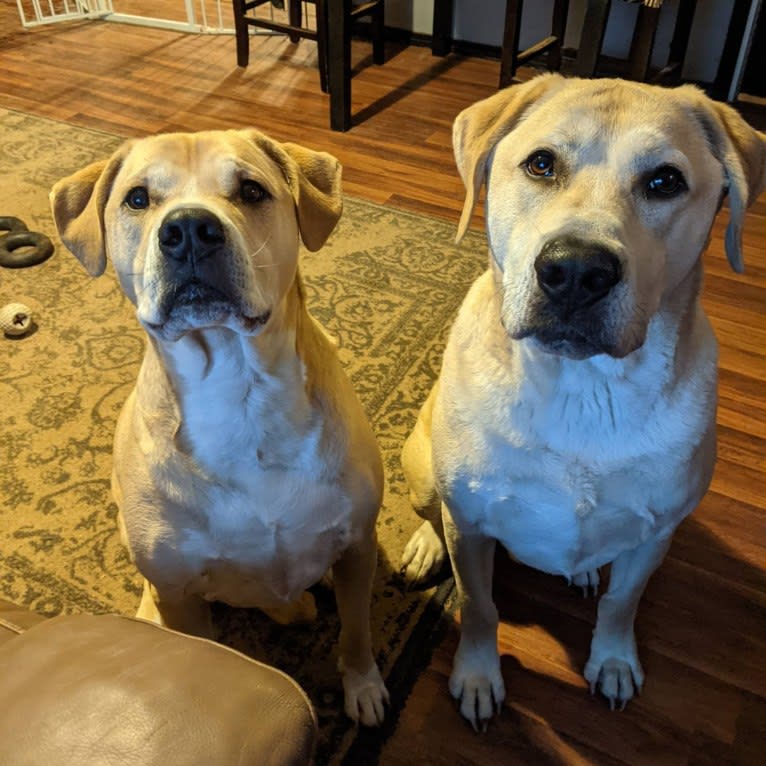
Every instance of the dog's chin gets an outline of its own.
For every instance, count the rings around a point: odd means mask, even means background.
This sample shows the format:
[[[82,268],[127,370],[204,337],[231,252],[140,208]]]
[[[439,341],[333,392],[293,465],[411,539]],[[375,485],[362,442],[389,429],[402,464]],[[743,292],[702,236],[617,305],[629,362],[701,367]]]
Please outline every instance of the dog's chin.
[[[176,297],[173,303],[160,312],[159,321],[153,317],[151,321],[142,319],[142,323],[149,333],[160,340],[174,342],[189,333],[206,329],[225,328],[241,335],[250,336],[258,335],[267,323],[271,314],[270,310],[255,312],[245,310],[215,290],[209,289],[203,291],[197,290],[182,290]]]
[[[183,336],[196,331],[219,328],[224,328],[244,336],[254,336],[259,334],[267,323],[270,317],[270,310],[256,316],[249,316],[239,313],[228,312],[219,314],[215,313],[204,317],[170,316],[164,321],[159,323],[142,322],[144,326],[150,334],[160,340],[174,342],[180,340]]]

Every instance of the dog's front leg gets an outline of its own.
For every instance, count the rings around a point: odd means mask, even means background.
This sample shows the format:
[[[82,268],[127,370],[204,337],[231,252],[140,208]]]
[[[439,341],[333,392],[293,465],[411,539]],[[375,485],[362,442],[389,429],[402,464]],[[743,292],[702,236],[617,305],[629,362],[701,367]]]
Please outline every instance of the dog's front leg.
[[[409,583],[415,586],[423,585],[440,571],[447,556],[441,513],[441,503],[435,481],[432,458],[431,429],[433,406],[439,386],[438,380],[421,410],[416,425],[404,444],[401,457],[402,466],[410,491],[410,499],[414,509],[424,521],[408,542],[403,553],[401,564],[402,572]]]
[[[457,587],[461,613],[461,636],[449,683],[451,695],[459,702],[461,714],[470,721],[476,731],[485,729],[490,718],[499,711],[505,695],[497,644],[498,612],[492,600],[492,580],[496,540],[477,533],[464,533],[458,530],[446,506],[443,506],[443,519],[446,539]]]
[[[346,550],[340,560],[333,565],[334,586],[341,624],[339,669],[342,673],[345,699],[345,711],[350,718],[368,726],[379,725],[384,720],[385,706],[389,700],[389,695],[372,654],[370,620],[370,608],[373,580],[377,563],[377,542],[374,531]]]
[[[639,601],[651,575],[663,560],[670,544],[671,538],[669,534],[660,538],[654,538],[629,551],[622,553],[612,564],[608,592],[599,600],[597,620],[591,645],[591,654],[583,672],[593,694],[597,687],[608,700],[613,710],[618,702],[622,710],[643,684],[644,674],[638,656],[634,632],[634,622]]]

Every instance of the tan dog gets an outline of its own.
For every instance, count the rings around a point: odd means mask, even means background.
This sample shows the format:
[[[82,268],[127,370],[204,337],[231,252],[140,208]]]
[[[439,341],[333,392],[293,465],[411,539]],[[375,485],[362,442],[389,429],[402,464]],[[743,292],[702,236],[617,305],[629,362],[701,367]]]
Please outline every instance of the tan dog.
[[[210,635],[209,600],[265,610],[281,621],[315,615],[312,596],[304,591],[332,568],[341,623],[340,658],[348,715],[370,726],[382,722],[387,692],[372,655],[369,617],[370,595],[377,558],[375,524],[383,492],[382,461],[370,427],[337,358],[333,344],[307,312],[297,263],[300,237],[310,250],[320,249],[341,215],[340,166],[330,155],[274,141],[254,130],[164,135],[126,143],[107,161],[96,163],[55,185],[51,195],[54,217],[63,241],[93,277],[103,273],[108,255],[149,339],[138,381],[119,418],[115,438],[113,488],[120,510],[123,536],[146,582],[139,615],[188,632]]]
[[[461,638],[449,686],[463,713],[477,728],[486,724],[505,694],[496,642],[498,615],[491,598],[493,551],[498,540],[521,562],[596,589],[599,567],[611,563],[610,587],[601,599],[585,677],[611,701],[624,706],[644,680],[632,628],[638,603],[649,577],[663,559],[678,523],[696,507],[708,487],[714,465],[717,345],[699,300],[702,261],[713,221],[727,191],[732,213],[725,244],[732,267],[741,272],[740,231],[745,207],[754,201],[766,184],[766,137],[750,129],[732,109],[709,100],[693,86],[669,90],[627,82],[570,80],[551,74],[503,91],[461,112],[452,132],[457,163],[468,192],[457,238],[463,235],[484,181],[490,269],[473,284],[451,331],[440,376],[404,449],[403,460],[416,510],[427,520],[409,543],[402,564],[415,582],[435,572],[445,557],[445,537],[462,604]]]

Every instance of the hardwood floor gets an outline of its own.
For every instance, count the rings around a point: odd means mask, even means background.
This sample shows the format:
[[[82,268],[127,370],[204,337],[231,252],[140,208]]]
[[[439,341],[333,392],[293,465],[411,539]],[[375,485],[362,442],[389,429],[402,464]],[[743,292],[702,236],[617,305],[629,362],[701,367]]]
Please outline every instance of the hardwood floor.
[[[766,320],[766,194],[748,214],[744,234],[747,271],[741,277],[730,272],[723,256],[724,218],[715,223],[703,298],[721,343],[719,458],[713,485],[697,512],[680,527],[668,557],[650,583],[638,613],[637,636],[647,677],[643,695],[622,712],[610,712],[603,699],[589,695],[582,677],[596,606],[560,581],[497,557],[496,596],[502,619],[499,639],[508,694],[504,711],[485,734],[477,735],[461,721],[446,689],[458,629],[450,625],[382,748],[379,763],[384,766],[498,764],[754,765],[766,762]],[[294,46],[278,38],[261,38],[253,44],[250,68],[237,69],[233,37],[193,36],[101,22],[73,23],[23,32],[13,3],[0,5],[0,105],[128,136],[168,131],[253,125],[277,137],[330,151],[342,161],[347,194],[457,222],[464,192],[453,163],[450,141],[451,122],[461,108],[495,91],[499,63],[455,57],[434,59],[426,48],[389,46],[386,65],[374,68],[367,44],[353,44],[358,75],[352,86],[355,127],[347,134],[329,132],[328,101],[319,89],[315,49],[308,41]]]

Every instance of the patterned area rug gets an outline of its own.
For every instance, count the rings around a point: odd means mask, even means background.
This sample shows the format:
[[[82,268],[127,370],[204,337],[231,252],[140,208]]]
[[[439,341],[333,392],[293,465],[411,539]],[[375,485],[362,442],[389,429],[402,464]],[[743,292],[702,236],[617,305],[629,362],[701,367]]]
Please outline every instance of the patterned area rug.
[[[55,238],[46,196],[53,182],[92,161],[110,155],[122,138],[12,111],[0,110],[0,215],[22,218],[31,230],[46,233],[57,243],[56,255],[40,266],[15,270],[0,268],[0,305],[20,301],[34,309],[36,330],[21,339],[0,338],[0,596],[48,615],[76,612],[132,614],[138,605],[140,580],[119,540],[109,484],[112,436],[116,417],[136,377],[145,341],[130,304],[121,296],[112,272],[92,280]],[[430,591],[408,592],[397,575],[399,556],[418,521],[409,505],[399,459],[400,448],[438,371],[446,332],[469,285],[485,266],[484,236],[470,232],[459,249],[454,246],[454,225],[348,198],[341,223],[322,252],[301,254],[311,311],[339,341],[341,358],[369,414],[384,455],[388,484],[379,523],[379,565],[372,606],[374,643],[378,661],[392,693],[394,709],[403,701],[419,663],[418,659],[451,588],[451,580]],[[318,593],[319,620],[309,627],[278,627],[256,610],[217,609],[225,643],[288,671],[307,690],[316,707],[322,729],[318,764],[339,762],[357,735],[342,713],[342,691],[336,665],[338,623],[332,593]]]

